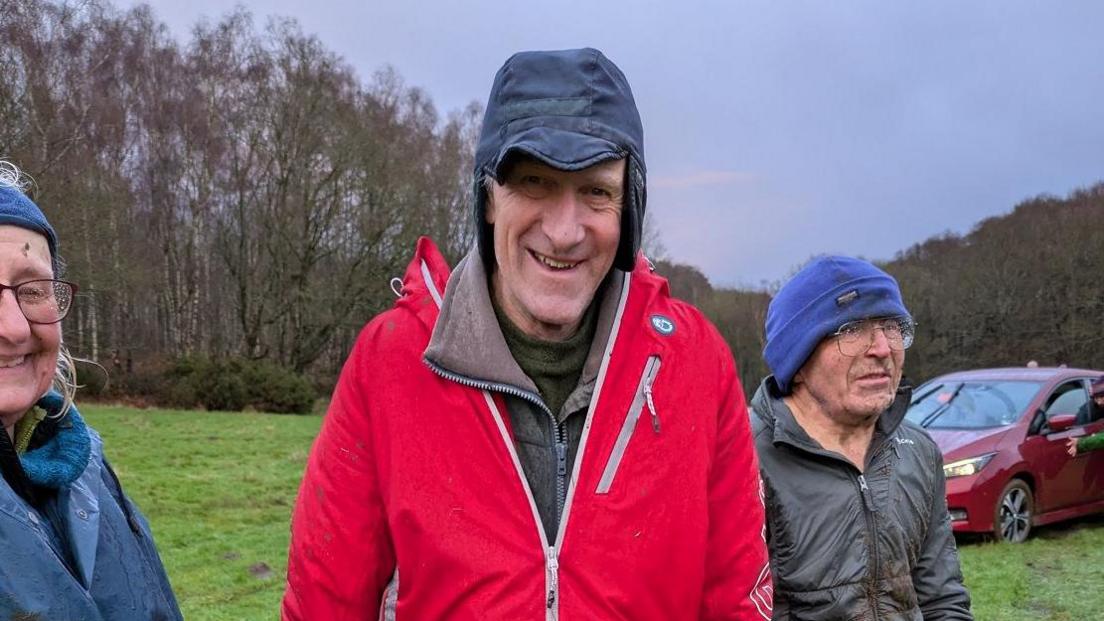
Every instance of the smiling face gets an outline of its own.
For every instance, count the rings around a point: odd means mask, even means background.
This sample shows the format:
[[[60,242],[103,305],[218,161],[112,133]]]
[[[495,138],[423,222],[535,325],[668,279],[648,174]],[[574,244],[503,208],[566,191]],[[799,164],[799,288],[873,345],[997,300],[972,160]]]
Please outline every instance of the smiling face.
[[[6,429],[15,424],[49,388],[56,368],[61,340],[60,324],[39,325],[29,323],[19,308],[12,291],[5,290],[0,293],[0,421]],[[53,279],[50,253],[45,237],[29,230],[11,225],[0,225],[0,283],[11,285],[35,279]]]
[[[864,353],[854,356],[845,356],[840,352],[834,335],[825,338],[816,348],[795,376],[793,392],[807,402],[811,400],[821,412],[833,421],[844,426],[861,426],[870,424],[893,403],[901,377],[905,352],[891,349],[883,331],[875,330],[873,341]]]
[[[580,171],[564,172],[531,160],[522,160],[513,166],[501,184],[495,182],[488,193],[486,221],[494,227],[494,248],[497,264],[492,277],[493,294],[499,306],[510,320],[527,335],[544,340],[564,340],[575,333],[583,315],[613,263],[619,243],[625,164],[624,159],[604,162]]]

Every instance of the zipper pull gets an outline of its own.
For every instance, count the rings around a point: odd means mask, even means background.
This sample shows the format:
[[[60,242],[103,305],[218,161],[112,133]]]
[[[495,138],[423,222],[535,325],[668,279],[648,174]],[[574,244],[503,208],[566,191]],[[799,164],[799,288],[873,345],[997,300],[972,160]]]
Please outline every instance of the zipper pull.
[[[567,447],[565,443],[561,442],[556,442],[555,447],[557,459],[557,472],[558,476],[562,477],[566,475],[567,453]]]
[[[557,551],[555,547],[549,547],[547,561],[548,583],[548,591],[546,604],[546,608],[551,610],[556,602],[558,591],[558,564]]]
[[[874,510],[873,503],[869,493],[869,488],[864,475],[860,474],[858,478],[860,486],[860,496],[864,505],[867,509],[872,511]]]
[[[652,390],[652,382],[655,377],[649,377],[644,387],[644,392],[647,404],[651,415],[653,431],[657,434],[660,432],[660,421],[654,404]]]

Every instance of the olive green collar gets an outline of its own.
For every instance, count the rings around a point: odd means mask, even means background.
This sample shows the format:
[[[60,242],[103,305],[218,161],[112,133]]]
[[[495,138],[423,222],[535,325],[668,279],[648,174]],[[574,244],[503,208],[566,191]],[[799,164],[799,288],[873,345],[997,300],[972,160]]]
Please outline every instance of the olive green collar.
[[[13,444],[17,454],[21,455],[27,451],[33,432],[38,425],[46,416],[46,412],[40,408],[33,407],[15,424],[14,431],[14,440]]]

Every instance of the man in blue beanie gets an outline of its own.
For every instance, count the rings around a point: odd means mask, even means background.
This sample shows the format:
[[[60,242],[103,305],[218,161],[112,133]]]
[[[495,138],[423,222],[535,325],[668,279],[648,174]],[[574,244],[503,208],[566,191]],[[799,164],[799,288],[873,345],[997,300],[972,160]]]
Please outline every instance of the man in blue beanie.
[[[911,397],[910,387],[900,385],[906,349],[913,343],[914,325],[894,278],[867,261],[841,256],[814,258],[779,290],[767,310],[764,357],[772,373],[763,381],[752,400],[752,426],[764,484],[772,572],[775,582],[773,619],[815,619],[824,620],[877,619],[972,620],[969,595],[964,586],[946,504],[941,452],[924,431],[903,419]]]
[[[646,195],[643,127],[628,81],[619,68],[597,49],[518,53],[506,61],[493,82],[475,157],[473,184],[477,244],[451,272],[430,241],[422,239],[403,280],[399,302],[366,326],[341,375],[321,433],[312,450],[293,517],[284,621],[388,618],[435,619],[597,619],[672,620],[769,619],[771,592],[758,473],[745,403],[731,353],[719,334],[697,310],[669,296],[668,287],[639,253]]]

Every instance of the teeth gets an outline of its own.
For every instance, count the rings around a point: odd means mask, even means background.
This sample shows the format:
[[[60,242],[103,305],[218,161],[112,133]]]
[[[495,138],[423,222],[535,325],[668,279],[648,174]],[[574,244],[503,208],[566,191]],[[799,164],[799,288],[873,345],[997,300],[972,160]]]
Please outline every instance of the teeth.
[[[557,261],[543,255],[534,252],[534,254],[540,262],[553,269],[562,270],[571,268],[578,264],[577,262],[571,263]]]
[[[24,356],[10,357],[0,357],[0,368],[9,368],[19,366],[25,361],[26,357],[24,354]]]

